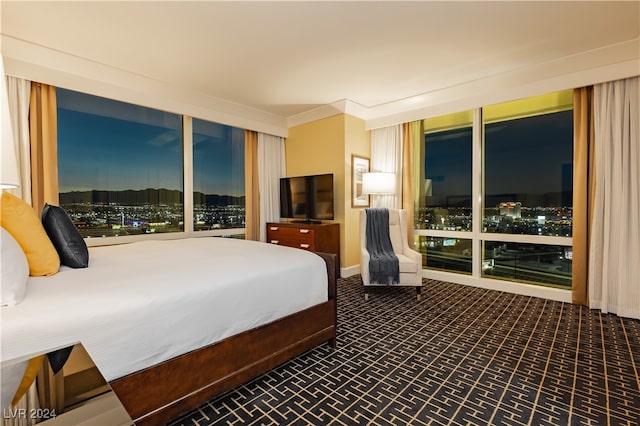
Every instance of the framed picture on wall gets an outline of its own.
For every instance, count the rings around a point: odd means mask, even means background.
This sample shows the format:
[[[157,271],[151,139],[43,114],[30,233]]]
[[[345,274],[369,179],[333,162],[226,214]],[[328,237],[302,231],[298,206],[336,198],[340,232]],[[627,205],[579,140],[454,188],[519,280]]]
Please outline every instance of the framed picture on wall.
[[[363,174],[369,172],[369,166],[370,162],[369,158],[358,156],[352,154],[352,208],[361,207],[369,207],[370,203],[370,195],[362,193],[362,178]]]

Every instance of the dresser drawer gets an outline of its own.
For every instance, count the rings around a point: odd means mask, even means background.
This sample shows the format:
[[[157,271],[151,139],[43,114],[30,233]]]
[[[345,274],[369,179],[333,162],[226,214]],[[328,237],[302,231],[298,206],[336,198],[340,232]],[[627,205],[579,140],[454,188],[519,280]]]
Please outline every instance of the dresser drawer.
[[[315,233],[313,229],[302,227],[285,227],[277,225],[269,225],[267,229],[267,241],[271,243],[309,250],[316,250],[315,237]]]
[[[290,241],[297,241],[309,243],[313,242],[315,239],[315,233],[314,229],[307,228],[301,227],[302,228],[292,227],[284,227],[276,225],[270,225],[267,230],[267,234],[270,239],[280,239]]]
[[[315,241],[308,242],[300,241],[293,241],[275,238],[268,238],[268,242],[272,244],[282,245],[284,246],[303,249],[305,250],[316,251]]]
[[[274,244],[312,251],[336,254],[337,258],[336,277],[339,277],[340,265],[340,250],[339,227],[337,223],[324,224],[286,223],[268,222],[266,226],[267,238],[267,242]]]

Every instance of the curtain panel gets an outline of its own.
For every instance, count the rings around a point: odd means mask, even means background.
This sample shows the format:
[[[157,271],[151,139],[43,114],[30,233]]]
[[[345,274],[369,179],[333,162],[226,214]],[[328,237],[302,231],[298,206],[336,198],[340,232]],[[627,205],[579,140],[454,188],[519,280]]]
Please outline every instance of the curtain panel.
[[[4,189],[31,205],[31,163],[29,121],[29,110],[31,91],[31,81],[9,76],[6,79],[10,118],[13,130],[14,144],[18,173],[20,181],[20,187],[13,189]],[[37,388],[34,382],[26,391],[13,408],[15,410],[22,410],[27,413],[31,410],[39,408]],[[2,426],[29,426],[37,423],[37,418],[26,416],[16,416],[12,418],[3,417]],[[5,397],[11,398],[14,390],[10,386],[2,390],[2,400],[5,401]],[[23,362],[25,370],[29,365],[38,365],[38,359]],[[20,377],[15,377],[16,384],[20,384]],[[15,380],[7,378],[7,382],[13,384]],[[4,394],[9,391],[9,395]]]
[[[266,241],[266,222],[280,221],[279,190],[279,186],[280,178],[284,176],[285,168],[284,138],[262,133],[258,133],[258,161],[259,181],[260,203],[260,226],[259,224],[260,241]]]
[[[395,208],[401,208],[402,204],[402,180],[400,174],[402,169],[403,161],[402,157],[403,153],[402,149],[403,129],[402,125],[398,125],[377,129],[371,130],[371,158],[370,171],[375,172],[386,172],[396,174],[396,189],[394,194],[377,195],[380,207]]]
[[[258,135],[256,131],[245,130],[245,239],[257,241],[260,239],[260,199],[258,173]]]
[[[402,191],[401,207],[407,212],[408,236],[408,241],[412,244],[415,239],[413,233],[415,225],[415,207],[416,184],[414,153],[420,151],[416,151],[416,144],[420,143],[421,137],[421,121],[416,121],[402,124],[402,133],[403,137],[402,146],[402,175],[401,179]]]
[[[613,313],[622,316],[640,319],[640,287],[637,282],[640,275],[640,166],[640,77],[626,79],[594,85],[595,172],[595,185],[592,230],[589,246],[589,306],[605,313]]]
[[[585,87],[574,90],[574,158],[573,181],[573,214],[572,237],[573,241],[572,280],[572,303],[588,306],[588,265],[590,230],[590,223],[593,209],[594,189],[594,133],[593,102],[593,87]]]
[[[29,107],[30,101],[31,81],[9,76],[7,79],[7,92],[9,103],[10,117],[13,131],[15,152],[19,178],[20,180],[20,187],[13,189],[6,190],[31,205],[31,177],[29,129]]]
[[[55,87],[40,83],[32,82],[31,87],[30,114],[31,177],[31,186],[32,206],[39,216],[45,203],[59,205],[57,154],[57,123],[56,94]]]

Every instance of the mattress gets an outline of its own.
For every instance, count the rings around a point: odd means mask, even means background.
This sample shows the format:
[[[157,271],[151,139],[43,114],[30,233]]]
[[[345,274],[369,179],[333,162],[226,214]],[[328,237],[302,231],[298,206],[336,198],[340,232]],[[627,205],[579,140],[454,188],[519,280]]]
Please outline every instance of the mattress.
[[[33,356],[81,342],[107,381],[110,381],[320,303],[328,299],[326,266],[318,255],[301,250],[258,242],[224,238],[207,237],[165,241],[148,241],[112,246],[90,248],[90,266],[85,269],[62,268],[52,277],[29,277],[26,298],[19,305],[1,309],[1,359],[3,368],[17,365]]]

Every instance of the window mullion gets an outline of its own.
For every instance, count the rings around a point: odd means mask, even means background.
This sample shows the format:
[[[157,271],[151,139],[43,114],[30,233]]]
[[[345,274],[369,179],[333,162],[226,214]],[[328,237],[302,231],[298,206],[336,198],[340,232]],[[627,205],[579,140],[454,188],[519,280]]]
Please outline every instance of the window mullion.
[[[482,175],[483,171],[482,166],[482,143],[483,145],[482,136],[483,132],[482,119],[482,112],[481,108],[477,108],[473,112],[472,143],[472,240],[473,253],[472,262],[472,276],[479,278],[481,275],[482,253],[482,222],[483,218],[482,205]]]
[[[188,116],[183,116],[183,167],[184,171],[183,186],[183,197],[184,231],[188,236],[194,233],[194,214],[193,191],[193,146],[192,117]]]

